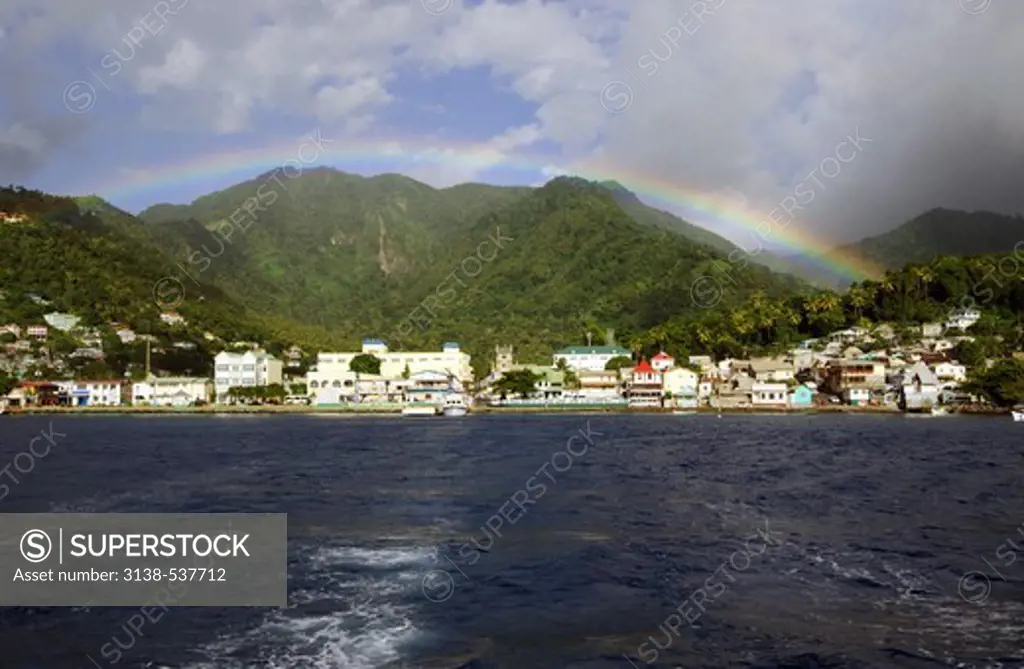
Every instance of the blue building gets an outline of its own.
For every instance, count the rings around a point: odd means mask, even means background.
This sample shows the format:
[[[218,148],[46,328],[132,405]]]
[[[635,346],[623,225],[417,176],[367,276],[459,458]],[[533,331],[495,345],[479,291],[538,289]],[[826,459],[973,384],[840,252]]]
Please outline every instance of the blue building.
[[[813,405],[814,395],[814,391],[806,385],[802,384],[795,387],[789,396],[789,404],[790,408],[809,408]]]

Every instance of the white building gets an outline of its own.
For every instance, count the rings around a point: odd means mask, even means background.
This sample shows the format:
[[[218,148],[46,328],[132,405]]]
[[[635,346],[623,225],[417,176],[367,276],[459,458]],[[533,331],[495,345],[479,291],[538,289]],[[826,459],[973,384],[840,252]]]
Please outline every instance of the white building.
[[[751,366],[756,380],[766,383],[777,382],[784,382],[795,378],[796,369],[793,364],[781,359],[764,358],[751,360]]]
[[[233,387],[255,387],[283,383],[283,365],[281,361],[263,351],[253,350],[240,354],[223,351],[215,356],[215,378],[216,398],[218,402],[223,402],[226,398],[229,389]]]
[[[631,351],[618,346],[569,346],[556,352],[553,356],[552,366],[557,366],[559,360],[564,360],[569,368],[578,371],[602,371],[611,359],[622,356],[631,358]]]
[[[664,372],[662,378],[663,388],[666,392],[670,392],[674,395],[689,393],[697,394],[700,378],[698,374],[689,368],[682,368],[676,367]]]
[[[391,352],[383,341],[376,339],[363,339],[362,352],[319,353],[314,368],[309,371],[308,377],[309,381],[317,381],[321,388],[324,381],[331,385],[336,380],[343,381],[349,378],[351,361],[357,356],[363,354],[372,354],[381,361],[379,376],[386,379],[399,379],[406,375],[412,375],[422,372],[443,372],[453,376],[462,383],[467,385],[473,382],[473,374],[470,355],[461,351],[459,344],[452,342],[444,343],[441,351],[427,352]]]
[[[944,361],[929,367],[942,384],[954,383],[963,383],[966,379],[966,367],[954,361]]]
[[[27,336],[37,338],[46,338],[48,334],[48,330],[47,326],[43,325],[31,325],[27,327],[26,332]]]
[[[753,383],[751,393],[751,404],[754,406],[763,406],[788,407],[788,386],[784,383]]]
[[[979,320],[981,315],[979,311],[975,309],[960,309],[953,312],[944,326],[948,329],[955,329],[964,330],[974,325]]]
[[[661,351],[651,359],[650,363],[653,368],[659,371],[665,372],[675,366],[675,359],[663,351]]]
[[[136,333],[132,329],[126,328],[123,328],[116,330],[116,335],[122,343],[127,344],[134,342],[136,339]]]
[[[122,379],[106,380],[87,380],[59,381],[55,382],[59,389],[66,392],[70,398],[72,406],[118,406],[122,405],[128,382]]]
[[[43,316],[44,321],[52,327],[63,332],[69,332],[80,322],[80,318],[71,314],[58,312],[51,312]]]
[[[213,388],[210,379],[186,377],[151,377],[144,381],[138,381],[133,384],[132,401],[134,405],[168,406],[187,406],[202,402],[210,402]]]
[[[171,325],[182,325],[186,324],[186,320],[181,315],[176,312],[171,311],[169,312],[164,312],[160,314],[160,320],[166,324]]]

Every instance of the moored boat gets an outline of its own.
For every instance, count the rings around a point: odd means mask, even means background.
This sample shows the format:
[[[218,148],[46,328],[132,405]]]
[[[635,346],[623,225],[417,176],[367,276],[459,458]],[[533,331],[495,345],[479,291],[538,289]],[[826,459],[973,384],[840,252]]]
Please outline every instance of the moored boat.
[[[1011,411],[1011,415],[1014,422],[1024,422],[1024,405],[1016,405]]]
[[[469,404],[465,395],[453,392],[448,394],[445,398],[441,408],[442,414],[447,417],[459,417],[467,415],[469,411]]]

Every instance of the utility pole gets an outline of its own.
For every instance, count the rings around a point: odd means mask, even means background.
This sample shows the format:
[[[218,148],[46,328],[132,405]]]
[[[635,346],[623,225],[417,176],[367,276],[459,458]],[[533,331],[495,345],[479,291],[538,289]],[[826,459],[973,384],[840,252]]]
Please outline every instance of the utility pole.
[[[146,343],[146,349],[145,378],[148,380],[151,376],[151,351],[150,353],[151,342],[147,336]]]

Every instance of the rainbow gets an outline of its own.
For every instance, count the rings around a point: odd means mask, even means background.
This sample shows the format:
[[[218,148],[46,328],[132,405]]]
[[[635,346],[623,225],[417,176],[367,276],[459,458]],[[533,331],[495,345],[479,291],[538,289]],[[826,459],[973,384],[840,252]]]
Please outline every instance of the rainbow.
[[[463,166],[468,169],[503,168],[538,173],[551,161],[503,154],[488,145],[454,144],[446,140],[443,146],[423,141],[346,139],[344,147],[327,143],[322,156],[315,156],[311,143],[299,153],[304,137],[290,142],[255,148],[245,148],[198,156],[154,169],[124,171],[116,182],[91,190],[114,203],[123,198],[183,186],[222,187],[253,178],[259,173],[287,165],[335,166],[342,165],[352,170],[357,165],[379,167],[383,164],[396,165],[395,171],[401,172],[401,165],[441,164]],[[653,175],[625,170],[591,160],[571,172],[587,179],[616,181],[644,198],[682,211],[682,217],[700,222],[712,232],[716,225],[745,230],[751,234],[750,241],[733,242],[754,254],[765,241],[852,283],[879,276],[882,268],[848,253],[836,253],[833,244],[801,231],[792,224],[770,223],[769,214],[738,206],[734,200],[721,193],[711,193]],[[763,238],[759,230],[768,229]]]

